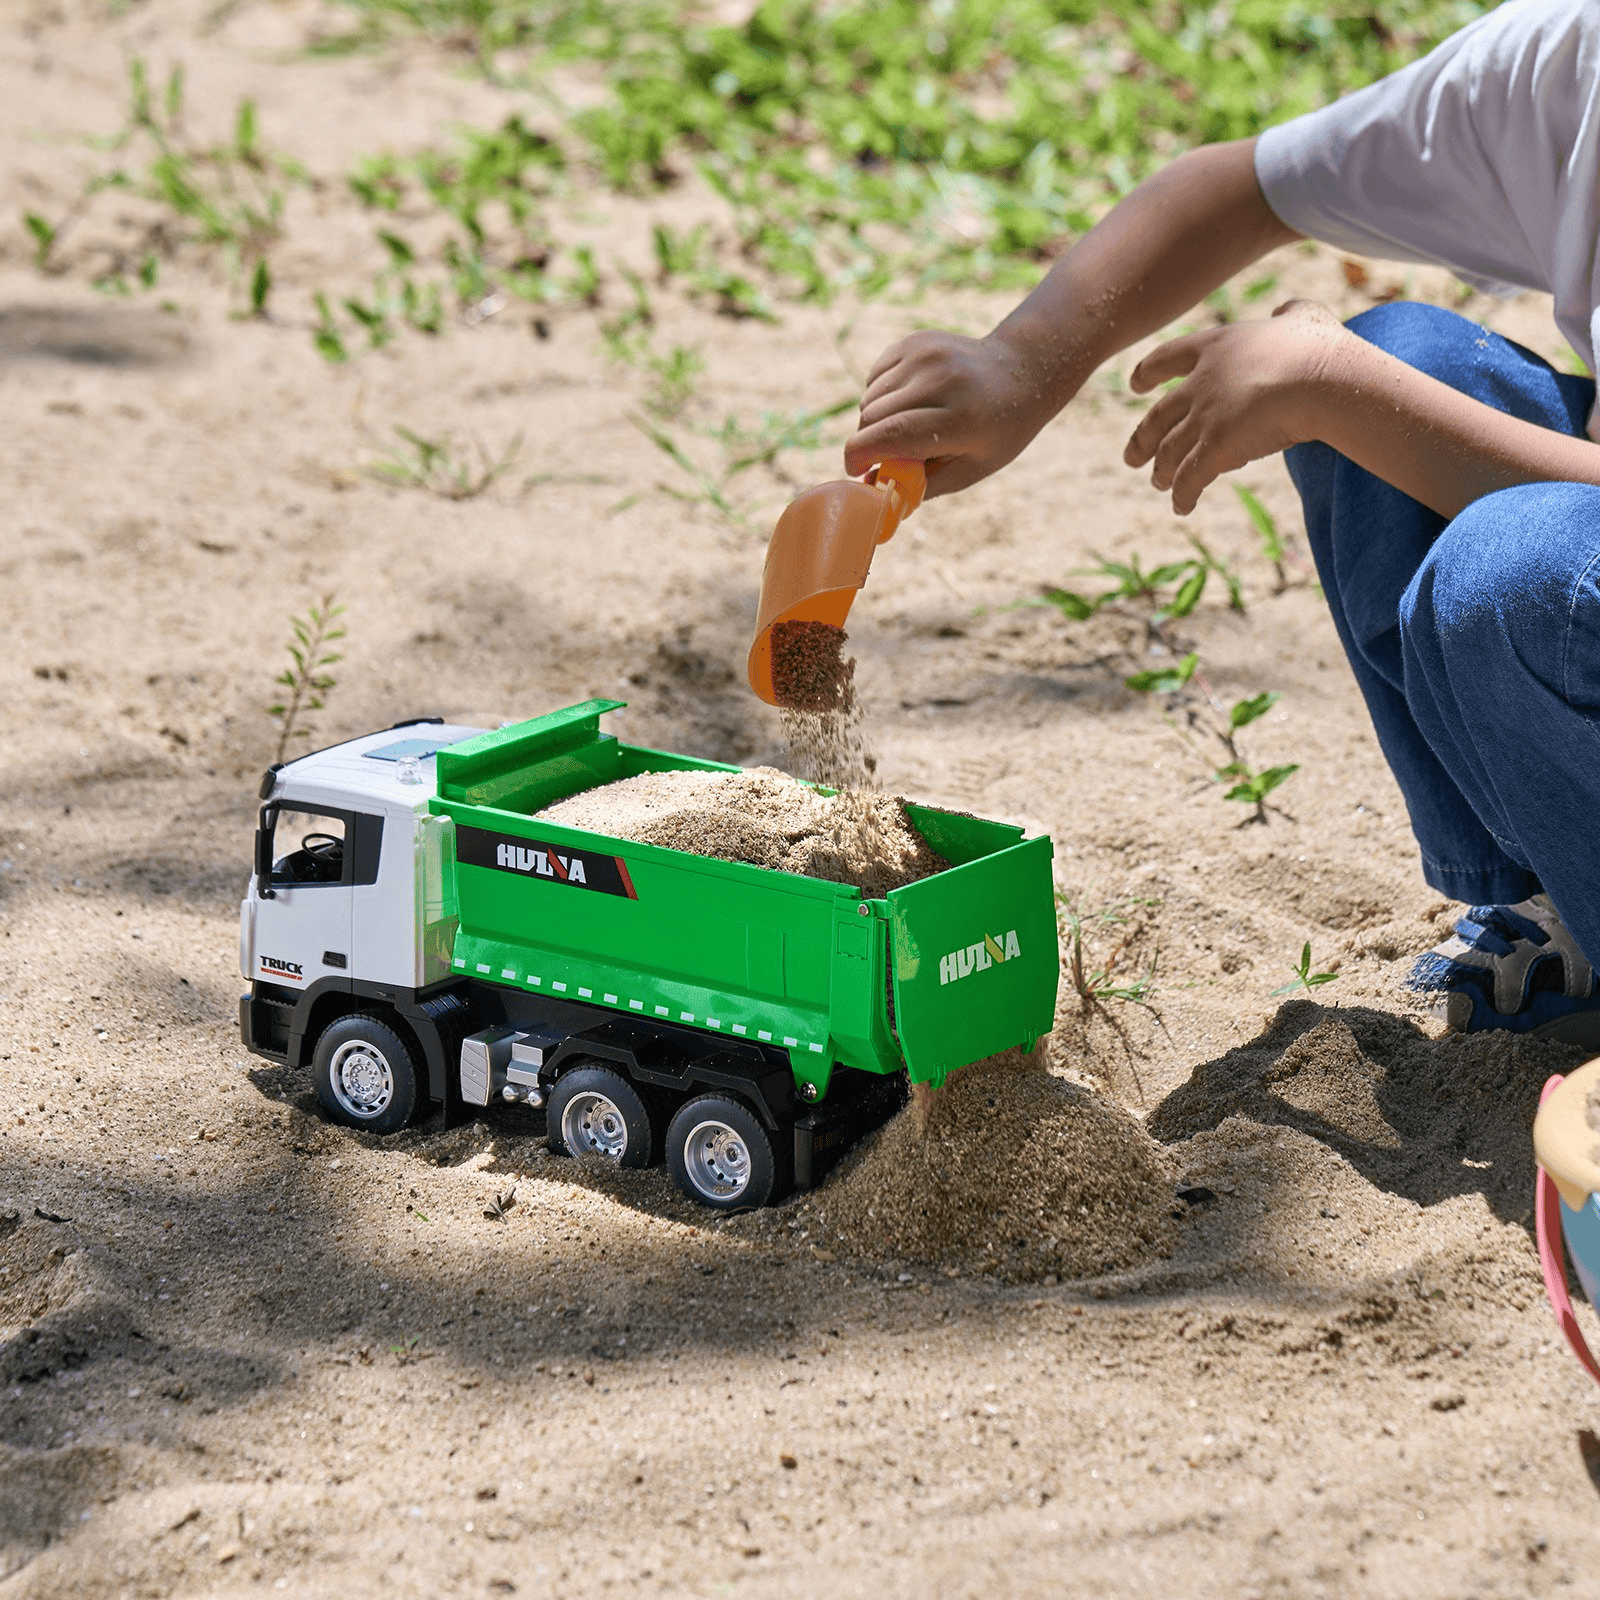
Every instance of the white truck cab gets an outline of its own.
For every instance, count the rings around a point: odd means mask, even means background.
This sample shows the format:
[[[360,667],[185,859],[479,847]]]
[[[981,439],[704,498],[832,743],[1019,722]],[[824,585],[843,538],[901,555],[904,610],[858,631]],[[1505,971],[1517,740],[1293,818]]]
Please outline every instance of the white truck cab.
[[[449,978],[456,914],[446,898],[440,866],[445,820],[426,812],[436,790],[436,751],[485,731],[435,720],[404,724],[297,758],[269,771],[263,780],[254,869],[241,909],[241,972],[251,986],[248,1037],[267,1055],[288,1053],[291,1018],[308,1014],[301,997],[320,989],[403,1002]]]

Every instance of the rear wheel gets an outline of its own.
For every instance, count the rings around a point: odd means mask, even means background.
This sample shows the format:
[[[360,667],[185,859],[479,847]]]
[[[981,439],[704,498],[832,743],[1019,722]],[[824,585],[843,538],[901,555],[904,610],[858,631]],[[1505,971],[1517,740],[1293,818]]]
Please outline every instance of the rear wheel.
[[[546,1106],[547,1138],[550,1149],[557,1154],[604,1156],[626,1167],[643,1167],[650,1163],[655,1143],[650,1115],[637,1089],[619,1072],[602,1066],[580,1066],[567,1070],[557,1082]]]
[[[336,1019],[320,1035],[313,1058],[313,1075],[318,1098],[332,1119],[347,1126],[383,1135],[401,1130],[411,1122],[423,1100],[421,1072],[410,1045],[384,1018],[370,1014],[353,1014]]]
[[[675,1113],[667,1133],[667,1166],[673,1180],[686,1196],[713,1209],[729,1211],[764,1206],[781,1194],[789,1178],[785,1146],[747,1105],[729,1095],[712,1093],[691,1098]]]

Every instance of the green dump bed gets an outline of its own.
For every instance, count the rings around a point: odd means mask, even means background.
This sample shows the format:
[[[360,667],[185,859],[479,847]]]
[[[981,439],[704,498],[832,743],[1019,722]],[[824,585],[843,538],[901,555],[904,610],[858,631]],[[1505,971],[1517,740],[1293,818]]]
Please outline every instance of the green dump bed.
[[[598,730],[599,717],[624,702],[596,700],[440,750],[434,811],[454,821],[443,862],[443,911],[458,918],[452,961],[465,976],[768,1044],[787,1051],[797,1080],[824,1094],[835,1064],[884,1073],[906,1066],[913,1081],[940,1083],[952,1069],[1044,1034],[1052,1026],[1058,971],[1050,841],[1016,827],[911,805],[910,820],[953,868],[873,901],[854,888],[611,837],[546,821],[534,813],[581,790],[649,771],[739,769],[628,745]]]

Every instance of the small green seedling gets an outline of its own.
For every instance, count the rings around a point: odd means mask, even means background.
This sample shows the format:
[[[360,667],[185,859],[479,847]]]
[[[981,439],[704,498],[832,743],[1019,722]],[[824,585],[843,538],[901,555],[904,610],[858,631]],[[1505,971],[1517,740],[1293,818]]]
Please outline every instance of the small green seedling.
[[[366,464],[367,476],[393,487],[421,489],[452,501],[471,499],[483,493],[514,466],[522,451],[524,437],[518,432],[499,456],[492,459],[479,443],[475,446],[479,460],[476,466],[458,454],[449,435],[428,439],[398,424],[393,430],[406,448],[390,450],[387,454]]]
[[[1132,897],[1107,903],[1092,911],[1084,909],[1087,893],[1072,898],[1058,891],[1056,895],[1059,922],[1067,945],[1067,974],[1085,1014],[1113,1000],[1147,1007],[1155,982],[1158,956],[1154,956],[1141,975],[1117,974],[1134,931],[1127,928],[1130,913],[1159,906],[1161,900]],[[1124,930],[1104,962],[1092,966],[1085,954],[1086,943],[1096,935],[1118,929]]]
[[[317,314],[317,321],[313,329],[314,346],[323,359],[331,363],[342,363],[348,360],[348,350],[342,339],[326,295],[318,290],[312,298]]]
[[[729,479],[757,465],[776,470],[776,457],[785,450],[816,451],[822,447],[821,428],[823,423],[856,407],[859,399],[851,394],[821,408],[791,413],[763,412],[752,429],[730,415],[715,435],[728,457],[723,479]]]
[[[1211,767],[1212,782],[1228,784],[1223,798],[1254,807],[1248,821],[1266,823],[1266,797],[1298,769],[1298,764],[1279,765],[1258,772],[1249,765],[1236,742],[1240,731],[1266,714],[1281,697],[1275,692],[1264,692],[1238,700],[1225,713],[1199,668],[1197,652],[1191,652],[1173,665],[1134,673],[1123,680],[1128,688],[1140,693],[1179,696],[1193,689],[1184,707],[1186,727],[1215,739],[1227,754],[1225,763]],[[1203,751],[1169,713],[1165,720],[1192,752],[1206,760]]]
[[[1250,805],[1254,808],[1250,821],[1266,822],[1264,798],[1300,768],[1298,763],[1274,766],[1255,773],[1241,760],[1218,769],[1214,777],[1220,782],[1234,780],[1222,798]]]
[[[1191,681],[1198,666],[1198,653],[1191,652],[1173,667],[1146,670],[1125,678],[1125,685],[1136,692],[1158,694],[1175,694]]]
[[[1275,995],[1290,993],[1300,988],[1309,996],[1314,988],[1335,980],[1339,974],[1334,970],[1316,972],[1312,971],[1311,945],[1308,940],[1303,946],[1298,965],[1293,968],[1295,976],[1291,982],[1271,991]]]
[[[267,715],[279,721],[279,738],[274,760],[282,763],[292,739],[309,738],[312,728],[300,720],[305,713],[324,708],[326,694],[335,687],[335,679],[326,669],[344,658],[327,647],[345,637],[347,630],[335,622],[346,610],[329,594],[307,608],[307,616],[290,618],[293,637],[286,647],[292,664],[274,679],[275,684],[289,691],[283,699],[267,709]]]
[[[694,482],[697,492],[692,495],[662,484],[662,491],[678,499],[708,504],[737,528],[748,532],[750,526],[746,517],[727,497],[722,483],[692,458],[678,441],[662,427],[647,418],[635,415],[629,419],[659,450]],[[618,511],[634,503],[637,497],[629,497],[612,510]]]
[[[256,262],[251,276],[249,292],[250,315],[256,318],[265,318],[272,281],[270,268],[267,260],[264,256]],[[153,255],[150,262],[154,262]]]
[[[799,485],[779,464],[778,457],[786,450],[813,452],[823,447],[822,424],[857,405],[856,397],[850,395],[822,408],[791,413],[763,412],[753,427],[730,415],[717,429],[698,430],[720,446],[724,460],[719,470],[714,472],[695,461],[683,444],[658,423],[637,415],[629,419],[696,484],[697,493],[689,494],[662,484],[661,490],[677,498],[709,504],[728,520],[746,532],[751,528],[748,514],[734,505],[729,492],[734,479],[755,467],[764,467],[782,483],[792,488]],[[622,506],[635,503],[630,497]]]
[[[1070,621],[1086,621],[1105,607],[1119,601],[1147,608],[1146,625],[1151,635],[1172,645],[1168,624],[1191,614],[1197,607],[1213,574],[1217,575],[1227,588],[1230,609],[1243,613],[1242,587],[1236,575],[1200,539],[1190,537],[1196,555],[1145,570],[1136,552],[1123,562],[1095,556],[1096,566],[1078,570],[1073,574],[1104,579],[1111,587],[1089,596],[1063,587],[1048,588],[1038,600],[1020,604],[1051,605]]]
[[[116,247],[111,267],[94,278],[96,288],[123,295],[132,291],[127,276],[131,261],[138,259],[137,280],[146,290],[155,287],[157,251],[171,254],[176,246],[189,243],[223,252],[234,284],[248,296],[251,315],[262,315],[272,279],[264,269],[268,252],[282,235],[284,209],[290,191],[310,181],[297,162],[266,150],[260,141],[256,105],[247,98],[236,106],[232,138],[213,146],[201,146],[189,138],[184,116],[185,80],[182,67],[172,68],[162,94],[156,95],[142,58],[133,58],[128,69],[129,100],[124,127],[109,140],[95,141],[102,150],[137,153],[144,164],[113,165],[90,179],[64,219],[54,224],[30,214],[24,218],[36,242],[36,265],[44,270],[65,226],[86,212],[96,196],[110,189],[130,193],[161,207],[166,214],[147,224],[119,218],[119,226],[139,226],[143,235],[134,248]]]
[[[693,397],[697,381],[706,368],[700,345],[690,346],[676,344],[664,355],[652,351],[646,355],[646,366],[650,376],[650,383],[643,404],[651,414],[663,420],[669,420],[680,415]]]
[[[1254,493],[1243,484],[1234,484],[1235,493],[1254,525],[1260,538],[1263,554],[1273,568],[1276,581],[1276,592],[1282,592],[1287,586],[1285,568],[1286,550],[1271,513]]]
[[[34,240],[34,266],[40,271],[46,270],[51,252],[56,241],[58,228],[36,213],[26,211],[23,218],[24,224]]]
[[[1321,590],[1314,577],[1314,572],[1306,558],[1282,536],[1271,513],[1256,495],[1244,485],[1234,484],[1235,493],[1254,526],[1260,541],[1263,555],[1272,566],[1275,577],[1274,594],[1282,594],[1291,584],[1288,569],[1292,566],[1301,573],[1299,583],[1308,583],[1320,597]]]

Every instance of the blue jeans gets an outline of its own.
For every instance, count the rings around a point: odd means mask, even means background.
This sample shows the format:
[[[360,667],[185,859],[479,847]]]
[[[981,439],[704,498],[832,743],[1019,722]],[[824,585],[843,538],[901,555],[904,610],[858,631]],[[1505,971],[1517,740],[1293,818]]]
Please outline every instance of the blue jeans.
[[[1404,794],[1428,883],[1452,899],[1473,903],[1514,903],[1544,889],[1589,959],[1600,964],[1600,488],[1563,482],[1532,483],[1488,494],[1448,521],[1322,444],[1309,442],[1286,451],[1286,465],[1302,499],[1307,534],[1337,630],[1368,706],[1381,747]],[[1534,354],[1440,307],[1394,302],[1352,318],[1350,330],[1409,364],[1515,417],[1581,436],[1596,383],[1556,372]]]

